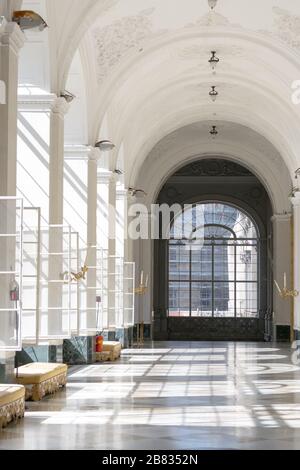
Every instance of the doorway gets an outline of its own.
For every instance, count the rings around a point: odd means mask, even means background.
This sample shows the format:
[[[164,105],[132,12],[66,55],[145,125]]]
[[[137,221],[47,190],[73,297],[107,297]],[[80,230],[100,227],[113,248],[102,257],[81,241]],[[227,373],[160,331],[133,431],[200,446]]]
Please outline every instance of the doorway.
[[[268,310],[272,305],[272,289],[270,259],[270,253],[272,249],[272,236],[270,220],[272,214],[270,201],[264,188],[258,179],[246,169],[234,163],[222,160],[203,160],[186,167],[171,177],[162,190],[158,202],[162,204],[181,204],[183,209],[188,202],[190,214],[186,213],[184,217],[177,215],[171,220],[170,240],[156,240],[155,245],[154,320],[154,339],[176,340],[263,340],[265,331],[265,320]],[[203,235],[199,246],[181,237],[176,237],[176,225],[182,225],[182,220],[194,220],[193,211],[200,207],[203,215]],[[199,174],[195,174],[195,167]]]

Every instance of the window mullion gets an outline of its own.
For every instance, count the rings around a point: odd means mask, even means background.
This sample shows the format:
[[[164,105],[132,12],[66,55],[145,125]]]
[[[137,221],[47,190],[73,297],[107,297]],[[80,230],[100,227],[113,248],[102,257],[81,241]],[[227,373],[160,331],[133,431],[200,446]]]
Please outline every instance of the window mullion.
[[[215,246],[213,241],[211,246],[212,248],[212,279],[211,283],[212,287],[212,318],[214,318],[215,314]]]

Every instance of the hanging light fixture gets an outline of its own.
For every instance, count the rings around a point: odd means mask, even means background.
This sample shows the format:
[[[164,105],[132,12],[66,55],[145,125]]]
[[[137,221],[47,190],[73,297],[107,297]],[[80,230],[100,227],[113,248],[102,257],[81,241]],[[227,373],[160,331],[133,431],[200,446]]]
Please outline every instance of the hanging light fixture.
[[[217,4],[217,0],[208,0],[208,4],[211,10],[215,10],[213,9],[215,8]]]
[[[68,104],[72,102],[76,97],[75,95],[70,92],[66,91],[68,90],[63,90],[65,91],[61,92],[60,97],[64,98]]]
[[[19,26],[22,31],[29,30],[43,31],[44,29],[48,27],[47,23],[45,21],[40,15],[33,11],[29,10],[24,10],[20,11],[15,11],[13,14],[12,21],[16,22]]]
[[[218,132],[216,126],[214,125],[211,130],[210,133],[213,138],[216,138],[218,134]]]
[[[100,149],[101,151],[106,152],[112,151],[115,147],[115,145],[109,140],[101,140],[95,144],[95,147]]]
[[[216,51],[211,51],[212,56],[211,57],[208,62],[209,62],[209,63],[211,67],[213,72],[215,72],[217,66],[220,61],[220,60],[216,55]]]
[[[212,86],[211,89],[210,93],[209,91],[209,96],[210,96],[213,102],[215,102],[219,94],[216,90],[216,86]]]

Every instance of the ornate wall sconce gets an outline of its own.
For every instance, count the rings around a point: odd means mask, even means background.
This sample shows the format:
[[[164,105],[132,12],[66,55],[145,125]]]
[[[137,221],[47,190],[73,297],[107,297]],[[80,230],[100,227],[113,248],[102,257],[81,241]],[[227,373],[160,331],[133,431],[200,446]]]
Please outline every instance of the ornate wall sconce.
[[[297,298],[299,295],[300,294],[299,291],[290,289],[287,286],[286,272],[285,274],[284,272],[284,285],[282,289],[280,287],[277,281],[275,280],[274,279],[274,283],[277,289],[279,296],[283,299],[293,298]]]
[[[139,286],[134,290],[135,294],[142,296],[143,296],[147,293],[148,287],[149,278],[148,274],[144,283],[144,273],[142,270],[141,275],[141,277]],[[140,318],[138,321],[137,328],[137,346],[143,346],[144,342],[144,321],[140,322]]]

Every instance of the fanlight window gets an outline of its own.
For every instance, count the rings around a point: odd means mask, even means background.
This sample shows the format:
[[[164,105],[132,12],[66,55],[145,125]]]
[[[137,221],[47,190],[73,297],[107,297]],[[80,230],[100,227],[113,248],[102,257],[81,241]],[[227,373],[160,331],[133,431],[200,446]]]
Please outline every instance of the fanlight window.
[[[249,215],[237,208],[230,205],[216,202],[201,204],[189,209],[184,215],[180,214],[175,218],[171,232],[171,238],[169,242],[169,316],[176,317],[258,317],[258,290],[259,240],[257,229]],[[195,233],[199,229],[195,215],[199,206],[202,212],[203,220],[202,239],[192,243],[184,238],[178,239],[176,235],[184,223],[189,223]]]

